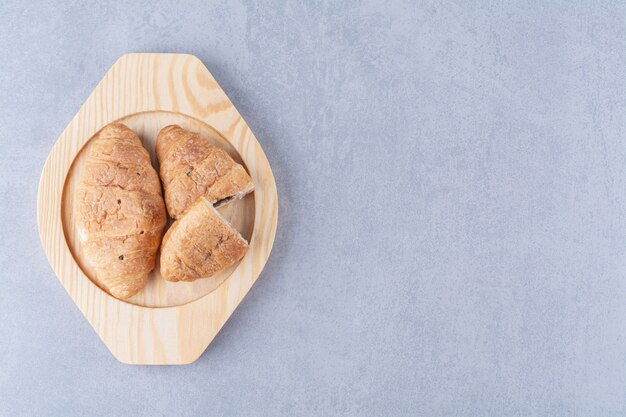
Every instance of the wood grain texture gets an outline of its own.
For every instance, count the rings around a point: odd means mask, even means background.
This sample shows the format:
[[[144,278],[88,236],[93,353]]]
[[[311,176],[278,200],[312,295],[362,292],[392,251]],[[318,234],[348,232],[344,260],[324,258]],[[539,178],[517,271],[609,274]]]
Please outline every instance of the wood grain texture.
[[[105,344],[117,359],[127,364],[184,364],[194,362],[203,352],[255,282],[269,257],[275,235],[277,220],[277,195],[275,181],[268,161],[260,145],[241,116],[207,69],[195,56],[180,54],[128,54],[121,57],[106,74],[54,145],[42,171],[38,194],[38,227],[43,246],[52,268],[69,294]],[[255,193],[220,210],[250,242],[250,250],[240,263],[210,279],[187,283],[167,283],[158,276],[158,266],[153,272],[149,283],[141,293],[126,301],[121,301],[109,295],[98,286],[92,271],[80,254],[80,248],[73,228],[72,209],[73,194],[89,139],[103,127],[114,121],[121,121],[136,131],[154,159],[154,144],[158,130],[168,124],[175,123],[200,133],[209,140],[227,150],[235,159],[243,162],[255,183]]]

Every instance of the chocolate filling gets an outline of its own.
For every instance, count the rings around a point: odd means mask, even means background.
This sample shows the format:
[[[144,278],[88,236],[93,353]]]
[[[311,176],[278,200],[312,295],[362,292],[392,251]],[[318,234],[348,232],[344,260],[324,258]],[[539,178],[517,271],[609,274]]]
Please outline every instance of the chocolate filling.
[[[214,203],[214,207],[218,208],[219,207],[230,201],[234,199],[234,196],[231,196],[221,199]]]

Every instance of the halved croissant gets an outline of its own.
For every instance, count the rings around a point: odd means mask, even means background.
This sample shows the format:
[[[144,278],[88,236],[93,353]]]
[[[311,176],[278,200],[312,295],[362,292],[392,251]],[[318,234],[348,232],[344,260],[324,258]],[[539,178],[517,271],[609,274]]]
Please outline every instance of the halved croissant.
[[[205,198],[212,203],[219,205],[236,198],[241,198],[254,189],[253,181],[242,165],[235,162],[223,149],[213,146],[199,134],[184,129],[177,125],[170,125],[160,131],[157,138],[156,151],[160,166],[160,175],[163,183],[166,207],[171,217],[177,218],[192,204],[201,196]]]
[[[154,268],[156,255],[166,220],[165,209],[158,176],[151,164],[150,156],[135,133],[123,124],[117,123],[105,126],[92,140],[89,153],[84,163],[76,198],[76,224],[82,249],[90,263],[94,265],[99,283],[116,298],[128,298],[144,288],[149,272]]]
[[[181,216],[180,220],[175,221],[164,236],[161,248],[161,262],[160,269],[162,277],[169,281],[193,281],[197,279],[210,277],[217,272],[234,264],[244,256],[248,249],[248,244],[244,238],[224,220],[210,201],[202,196]]]

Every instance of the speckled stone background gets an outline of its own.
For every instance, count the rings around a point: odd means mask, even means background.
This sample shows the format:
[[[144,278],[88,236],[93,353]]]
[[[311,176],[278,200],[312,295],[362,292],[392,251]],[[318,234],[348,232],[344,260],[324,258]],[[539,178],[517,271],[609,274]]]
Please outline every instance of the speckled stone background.
[[[621,2],[570,1],[348,2],[165,2],[139,1],[107,3],[3,1],[0,7],[0,208],[3,220],[0,243],[0,416],[146,415],[375,416],[624,416],[626,409],[626,5]],[[116,362],[56,280],[42,251],[36,228],[36,192],[40,171],[51,146],[105,72],[122,53],[139,51],[191,52],[203,60],[256,133],[274,169],[280,197],[280,216],[275,247],[264,273],[206,353],[193,365],[181,367],[132,367]]]

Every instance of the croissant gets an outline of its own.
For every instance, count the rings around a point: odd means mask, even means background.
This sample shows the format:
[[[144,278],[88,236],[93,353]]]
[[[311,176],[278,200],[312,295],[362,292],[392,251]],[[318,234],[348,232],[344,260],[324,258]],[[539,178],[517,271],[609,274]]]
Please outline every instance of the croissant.
[[[160,165],[160,175],[163,183],[166,207],[171,217],[177,218],[192,204],[201,196],[217,206],[222,205],[236,198],[241,198],[254,189],[254,184],[242,165],[237,163],[223,150],[212,145],[199,134],[186,130],[177,125],[170,125],[160,131],[157,138],[156,152]]]
[[[147,281],[148,273],[154,268],[156,256],[166,219],[165,209],[158,176],[151,164],[150,156],[135,133],[123,124],[117,123],[105,126],[92,140],[89,152],[84,163],[76,195],[76,212],[78,233],[82,249],[87,259],[95,268],[98,281],[109,293],[118,298],[128,298],[142,289]]]
[[[165,235],[161,247],[160,270],[162,277],[169,281],[193,281],[197,279],[210,277],[217,272],[234,264],[243,258],[248,249],[248,244],[244,238],[224,220],[208,199],[201,197],[181,216],[180,220],[175,221]]]

